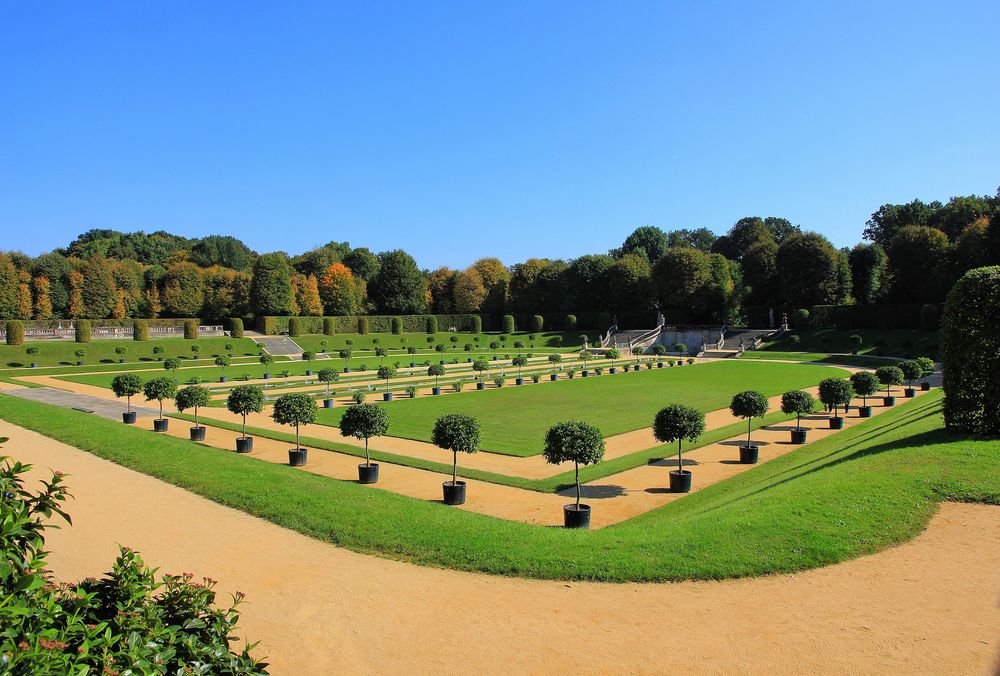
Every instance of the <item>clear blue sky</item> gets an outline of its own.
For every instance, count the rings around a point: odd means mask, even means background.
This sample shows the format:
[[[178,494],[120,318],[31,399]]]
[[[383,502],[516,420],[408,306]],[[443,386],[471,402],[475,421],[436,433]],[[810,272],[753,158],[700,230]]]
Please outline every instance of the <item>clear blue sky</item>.
[[[745,2],[434,2],[362,3],[192,2],[10,2],[0,4],[0,248],[39,254],[92,227],[238,235],[258,251],[285,250],[293,254],[334,239],[379,250],[406,247],[424,267],[464,265],[490,254],[510,264],[534,255],[565,258],[615,247],[636,226],[727,228],[743,215],[779,215],[828,235],[838,246],[856,243],[868,215],[882,203],[995,192],[1000,180],[999,2]]]

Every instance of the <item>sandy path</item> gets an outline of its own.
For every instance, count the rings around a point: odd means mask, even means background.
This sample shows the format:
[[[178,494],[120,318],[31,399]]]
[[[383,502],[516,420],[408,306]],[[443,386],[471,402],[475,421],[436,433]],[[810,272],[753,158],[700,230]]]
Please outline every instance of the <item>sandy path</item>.
[[[107,571],[120,542],[138,549],[149,563],[167,572],[188,572],[220,579],[220,592],[247,591],[240,633],[261,643],[257,653],[268,656],[274,674],[365,673],[440,673],[442,664],[473,673],[579,671],[586,673],[858,673],[993,674],[998,668],[1000,640],[1000,508],[945,503],[927,531],[910,543],[863,559],[794,575],[711,583],[601,585],[520,580],[426,568],[352,553],[283,529],[27,431],[0,422],[2,433],[13,438],[4,450],[20,459],[69,472],[74,526],[49,532],[51,569],[66,581]]]

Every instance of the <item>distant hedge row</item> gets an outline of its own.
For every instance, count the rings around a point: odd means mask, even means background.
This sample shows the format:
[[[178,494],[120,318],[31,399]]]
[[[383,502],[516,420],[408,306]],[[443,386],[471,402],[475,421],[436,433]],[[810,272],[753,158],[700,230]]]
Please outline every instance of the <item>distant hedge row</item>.
[[[313,334],[374,333],[405,333],[446,331],[451,327],[474,333],[484,331],[558,331],[593,330],[606,331],[613,321],[609,313],[585,312],[572,314],[561,313],[490,316],[467,314],[421,315],[373,315],[318,317],[262,316],[256,318],[255,324],[256,330],[266,335],[273,335],[287,332],[291,335]],[[634,328],[652,328],[655,323],[655,312],[642,312],[619,318],[619,325],[627,329],[631,321]]]
[[[805,308],[808,312],[808,318],[798,319],[800,308],[786,307],[774,307],[774,326],[780,325],[782,314],[787,314],[791,327],[795,329],[838,329],[842,330],[861,329],[889,330],[894,329],[913,329],[936,330],[940,327],[942,304],[907,304],[905,305],[818,305]],[[745,308],[748,326],[752,327],[769,328],[769,308],[749,306]]]

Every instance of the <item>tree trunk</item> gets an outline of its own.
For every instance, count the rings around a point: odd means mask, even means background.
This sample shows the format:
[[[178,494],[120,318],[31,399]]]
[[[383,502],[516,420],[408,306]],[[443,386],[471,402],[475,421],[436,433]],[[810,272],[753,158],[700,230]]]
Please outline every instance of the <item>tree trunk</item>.
[[[752,418],[748,418],[748,437],[747,446],[750,447],[751,445],[751,436],[752,422]]]
[[[246,413],[243,413],[242,418],[242,434],[245,439],[246,437]]]
[[[368,439],[366,436],[365,440],[365,444],[366,462],[367,465],[370,465],[370,458],[368,444]]]
[[[678,439],[678,471],[681,472],[683,471],[682,466],[682,455],[681,450],[682,444],[682,440]]]
[[[581,495],[579,494],[581,493],[579,477],[579,463],[575,461],[575,470],[576,492],[576,505],[577,511],[579,511]]]
[[[300,449],[299,425],[300,424],[296,423],[296,450]]]
[[[457,482],[457,450],[453,449],[453,487]]]

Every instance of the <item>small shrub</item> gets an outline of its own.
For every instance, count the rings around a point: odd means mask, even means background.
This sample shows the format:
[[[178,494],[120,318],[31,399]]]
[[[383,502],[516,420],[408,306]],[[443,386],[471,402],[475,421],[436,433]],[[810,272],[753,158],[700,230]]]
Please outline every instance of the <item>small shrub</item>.
[[[432,335],[437,333],[438,329],[438,325],[437,318],[433,316],[428,316],[425,321],[425,332]]]
[[[499,388],[503,387],[506,381],[505,377],[498,376],[493,379],[493,381],[494,385],[498,388]]]
[[[794,311],[794,327],[797,329],[805,329],[809,327],[810,311],[804,308],[800,308]]]
[[[418,390],[417,386],[410,385],[405,388],[406,395],[410,398],[416,398]]]
[[[531,377],[532,382],[535,383],[539,383],[541,378],[539,374],[533,374]]]
[[[230,336],[235,339],[242,339],[244,336],[244,324],[242,318],[230,318]]]
[[[355,392],[351,397],[354,404],[363,404],[365,401],[365,394],[362,392]]]
[[[572,314],[567,314],[564,319],[564,331],[571,332],[576,330],[578,322],[576,316]]]
[[[188,319],[184,321],[184,338],[188,340],[193,340],[198,338],[198,320],[192,319]]]
[[[396,335],[400,335],[403,331],[403,323],[401,317],[391,317],[391,333]]]
[[[359,317],[357,322],[358,326],[358,333],[361,335],[367,335],[369,332],[369,321],[368,317]]]
[[[502,324],[504,333],[509,334],[515,332],[515,320],[513,315],[507,314],[509,315],[504,315]]]
[[[475,314],[472,318],[472,324],[471,329],[472,333],[477,334],[482,333],[482,318]]]
[[[532,315],[531,326],[531,330],[535,332],[542,332],[544,325],[544,318],[540,315]]]
[[[452,384],[452,389],[456,392],[461,392],[463,388],[464,383],[461,381],[457,381]]]

